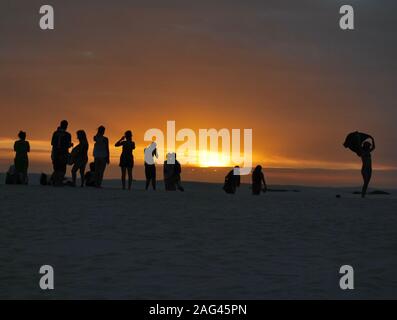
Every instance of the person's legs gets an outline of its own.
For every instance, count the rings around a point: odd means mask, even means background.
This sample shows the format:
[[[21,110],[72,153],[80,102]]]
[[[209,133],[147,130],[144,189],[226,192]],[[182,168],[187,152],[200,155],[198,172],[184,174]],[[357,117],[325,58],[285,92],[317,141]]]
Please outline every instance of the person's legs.
[[[125,190],[126,186],[126,169],[127,171],[126,167],[121,167],[121,175],[122,185],[122,189]]]
[[[85,169],[86,165],[85,164],[81,166],[79,170],[80,170],[81,183],[81,187],[84,187],[84,181],[85,173]]]
[[[28,184],[28,172],[27,168],[26,168],[23,173],[23,184]]]
[[[94,161],[95,170],[94,174],[95,178],[95,186],[100,186],[99,182],[100,176],[100,162],[99,158],[95,158]]]
[[[62,184],[66,175],[67,169],[67,155],[62,155],[60,158],[60,174],[61,182]]]
[[[23,172],[18,172],[16,173],[17,179],[16,178],[17,182],[16,184],[23,184]]]
[[[52,183],[53,185],[57,185],[58,183],[58,159],[56,155],[55,154],[52,156],[53,170],[52,179]]]
[[[256,184],[258,183],[253,183],[252,186],[252,194],[255,195],[259,195],[261,191],[261,185]]]
[[[145,167],[146,185],[145,187],[147,191],[151,182],[153,187],[154,191],[156,188],[156,170],[154,165],[146,165]]]
[[[151,173],[152,175],[152,184],[153,190],[156,190],[156,168],[154,164],[152,167]]]
[[[100,179],[101,184],[101,186],[104,178],[104,173],[106,169],[106,164],[107,166],[106,159],[104,158],[102,159],[100,160],[102,160],[101,175],[101,181]]]
[[[96,185],[97,187],[101,187],[103,179],[104,173],[106,166],[106,159],[98,158],[97,158],[95,160],[95,167],[96,181]]]
[[[181,180],[180,177],[177,177],[175,182],[176,184],[176,186],[178,190],[183,192],[184,190],[184,189],[181,184]]]
[[[133,168],[129,167],[128,169],[127,167],[128,175],[128,189],[131,190],[133,177],[132,172]]]
[[[166,178],[165,180],[164,178],[165,186],[166,190],[169,191],[174,191],[176,190],[175,185],[173,178]]]
[[[77,179],[76,175],[77,175],[78,168],[76,164],[74,164],[71,171],[72,175],[72,182],[74,186],[76,185],[76,181]]]
[[[145,190],[149,190],[148,189],[150,183],[151,177],[150,178],[149,164],[148,166],[145,162],[145,177],[146,179]]]
[[[260,190],[256,189],[252,191],[252,194],[255,195],[260,195]]]
[[[53,177],[53,182],[55,186],[59,186],[63,185],[63,181],[66,173],[66,161],[63,154],[55,154],[53,160],[53,166],[54,170]]]
[[[362,169],[363,183],[362,192],[361,194],[363,198],[367,195],[366,194],[371,178],[372,174],[372,168],[364,168]]]

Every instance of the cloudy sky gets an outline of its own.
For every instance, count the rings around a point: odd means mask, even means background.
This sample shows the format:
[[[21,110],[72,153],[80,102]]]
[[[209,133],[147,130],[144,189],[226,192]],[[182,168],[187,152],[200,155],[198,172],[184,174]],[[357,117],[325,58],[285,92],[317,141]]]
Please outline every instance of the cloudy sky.
[[[35,149],[31,161],[39,160],[48,151],[48,140],[61,119],[69,119],[71,133],[83,128],[92,136],[98,125],[105,124],[110,140],[117,140],[127,128],[133,130],[137,144],[143,148],[143,133],[150,128],[165,128],[167,120],[175,120],[177,128],[253,128],[254,161],[270,167],[342,169],[359,166],[359,159],[341,146],[347,133],[358,130],[372,134],[376,139],[375,167],[385,170],[397,168],[396,88],[397,69],[396,18],[397,2],[384,0],[348,0],[354,6],[356,31],[339,30],[339,8],[347,1],[329,0],[260,0],[202,0],[198,1],[150,0],[141,1],[121,0],[48,1],[55,8],[55,31],[39,30],[39,9],[46,1],[0,0],[0,157],[3,171],[11,156],[9,149],[19,129],[25,130]]]

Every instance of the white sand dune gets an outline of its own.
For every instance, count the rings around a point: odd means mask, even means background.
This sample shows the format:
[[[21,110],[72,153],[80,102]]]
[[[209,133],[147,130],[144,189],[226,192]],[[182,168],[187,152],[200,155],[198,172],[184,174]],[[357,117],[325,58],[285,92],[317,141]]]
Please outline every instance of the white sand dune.
[[[248,186],[243,186],[235,196],[226,195],[218,184],[185,183],[186,193],[167,193],[163,190],[144,192],[142,182],[137,182],[132,192],[117,190],[118,184],[101,190],[86,188],[60,188],[33,186],[0,186],[0,298],[69,299],[99,298],[104,299],[207,299],[340,298],[347,299],[370,298],[397,298],[397,200],[395,196],[373,196],[363,200],[346,189],[299,188],[302,192],[270,193],[257,197],[251,195]],[[39,290],[39,267],[46,263],[55,268],[55,290],[50,292]],[[339,289],[339,267],[347,263],[355,268],[355,290],[346,292]],[[343,196],[339,199],[334,196],[338,193]]]

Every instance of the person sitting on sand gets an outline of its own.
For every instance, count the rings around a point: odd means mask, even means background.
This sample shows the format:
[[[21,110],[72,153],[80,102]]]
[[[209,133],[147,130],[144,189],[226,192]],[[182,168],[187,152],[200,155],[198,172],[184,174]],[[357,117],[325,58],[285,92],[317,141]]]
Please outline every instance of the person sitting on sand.
[[[264,175],[262,171],[262,166],[258,165],[254,170],[252,174],[252,194],[254,195],[258,195],[262,192],[261,191],[265,192],[267,191],[267,187]],[[263,189],[262,186],[262,182],[263,184]]]
[[[167,191],[174,191],[178,189],[178,190],[183,192],[185,190],[184,189],[181,184],[181,174],[182,170],[181,165],[177,159],[176,158],[176,154],[174,153],[168,153],[167,155],[167,159],[164,163],[164,168],[163,166],[164,173],[164,177],[165,187]]]
[[[76,187],[77,174],[79,170],[81,179],[81,187],[85,186],[84,185],[84,180],[85,170],[88,160],[88,152],[89,146],[85,131],[80,129],[77,133],[77,139],[79,140],[79,144],[72,150],[71,155],[71,161],[73,165],[71,172],[72,172],[72,185]]]
[[[361,171],[363,179],[363,185],[361,195],[363,199],[366,195],[367,191],[372,175],[372,161],[371,152],[375,150],[375,143],[374,139],[371,135],[370,138],[372,143],[366,141],[362,144],[360,152],[360,156],[362,160],[362,169]]]
[[[109,144],[108,138],[104,136],[105,132],[105,127],[101,125],[98,129],[97,133],[94,137],[94,141],[95,141],[93,153],[95,166],[95,182],[97,188],[101,188],[105,170],[107,165],[110,163],[110,159]]]
[[[87,173],[86,171],[84,178],[85,186],[90,187],[94,187],[96,186],[95,173],[95,163],[93,162],[92,161],[89,165],[90,169]]]
[[[157,144],[153,141],[148,147],[144,149],[144,156],[145,162],[144,160],[146,182],[145,189],[146,190],[148,190],[150,183],[152,183],[153,190],[156,190],[156,166],[154,161],[154,157],[158,158],[157,148]]]
[[[235,169],[239,169],[239,166],[237,166],[233,169],[226,175],[224,184],[223,189],[226,193],[231,194],[235,194],[235,193],[237,189],[240,185],[240,175],[235,175]]]
[[[122,152],[120,157],[120,161],[119,165],[121,169],[122,177],[121,176],[122,182],[122,187],[124,191],[126,188],[126,175],[128,170],[128,189],[131,190],[132,184],[132,178],[133,180],[132,171],[134,166],[134,162],[133,151],[135,148],[135,143],[132,139],[132,133],[130,130],[125,132],[125,134],[120,140],[116,142],[115,147],[122,147]]]
[[[20,131],[18,135],[19,139],[14,144],[14,150],[16,154],[14,161],[15,168],[18,178],[19,183],[24,184],[28,184],[28,175],[27,175],[29,163],[28,156],[29,151],[30,153],[30,145],[28,141],[26,141],[26,132]]]
[[[167,153],[167,159],[168,160],[164,161],[163,170],[165,189],[167,191],[174,191],[176,190],[176,186],[173,180],[175,167],[174,166],[174,161],[171,153]]]

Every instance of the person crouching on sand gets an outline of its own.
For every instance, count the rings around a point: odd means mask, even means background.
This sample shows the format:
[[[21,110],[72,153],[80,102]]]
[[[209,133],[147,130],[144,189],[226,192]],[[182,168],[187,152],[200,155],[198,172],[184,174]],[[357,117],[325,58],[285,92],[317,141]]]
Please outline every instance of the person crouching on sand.
[[[165,188],[166,191],[175,191],[176,189],[176,187],[174,183],[173,184],[174,171],[175,169],[173,163],[172,165],[171,153],[168,153],[167,155],[167,159],[168,160],[164,161],[163,170],[163,172]]]
[[[235,194],[237,189],[240,185],[240,175],[235,175],[234,173],[235,169],[239,169],[239,166],[237,166],[233,169],[226,175],[224,184],[223,189],[226,193],[231,194]]]
[[[164,175],[165,189],[168,191],[174,191],[177,189],[180,191],[184,191],[184,189],[181,184],[181,165],[177,159],[176,158],[176,154],[174,153],[168,153],[167,155],[167,159],[164,163],[163,171]]]
[[[14,150],[16,154],[14,161],[15,169],[18,176],[18,179],[19,183],[24,184],[28,184],[28,175],[27,175],[29,163],[28,156],[29,151],[30,153],[30,145],[28,141],[26,141],[26,133],[22,131],[20,131],[18,135],[19,139],[15,142],[14,146]]]
[[[252,174],[252,194],[254,195],[258,195],[262,192],[261,191],[265,192],[267,191],[267,187],[264,175],[262,171],[262,166],[258,165],[254,170]],[[263,184],[263,189],[262,186],[262,182]]]

